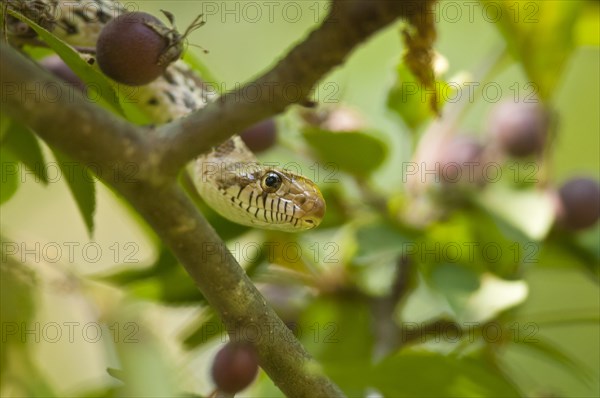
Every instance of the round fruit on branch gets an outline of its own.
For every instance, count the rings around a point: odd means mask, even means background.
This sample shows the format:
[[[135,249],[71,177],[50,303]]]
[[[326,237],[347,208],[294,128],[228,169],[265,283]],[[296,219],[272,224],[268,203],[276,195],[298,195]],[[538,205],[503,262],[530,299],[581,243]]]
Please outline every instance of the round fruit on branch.
[[[171,63],[179,59],[183,52],[185,37],[193,30],[203,25],[200,16],[187,28],[184,34],[178,33],[176,29],[167,27],[155,17],[145,12],[132,12],[123,14],[107,23],[99,35],[96,49],[97,61],[100,68],[106,75],[120,83],[135,86],[147,84],[159,77]],[[173,23],[173,17],[170,13],[163,11],[169,20]]]

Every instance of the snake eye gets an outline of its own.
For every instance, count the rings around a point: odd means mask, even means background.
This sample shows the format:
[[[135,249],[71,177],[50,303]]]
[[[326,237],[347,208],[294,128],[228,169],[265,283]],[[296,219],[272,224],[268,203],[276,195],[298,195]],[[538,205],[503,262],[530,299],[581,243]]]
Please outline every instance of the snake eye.
[[[265,191],[270,193],[274,192],[278,190],[282,183],[282,180],[280,175],[276,173],[272,172],[270,172],[266,174],[265,175],[262,182],[263,188]]]

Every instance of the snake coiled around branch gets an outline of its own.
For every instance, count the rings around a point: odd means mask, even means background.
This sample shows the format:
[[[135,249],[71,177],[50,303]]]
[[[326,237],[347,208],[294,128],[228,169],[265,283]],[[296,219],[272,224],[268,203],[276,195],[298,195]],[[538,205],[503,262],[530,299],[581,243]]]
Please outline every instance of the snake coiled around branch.
[[[199,194],[208,205],[224,217],[236,223],[260,228],[295,232],[317,227],[324,217],[325,201],[316,184],[304,177],[289,171],[261,164],[237,134],[205,154],[201,154],[189,168]],[[33,20],[65,42],[73,46],[94,48],[100,31],[110,20],[128,11],[119,3],[111,0],[8,0],[5,6]],[[140,110],[155,124],[167,123],[202,108],[217,96],[208,89],[198,74],[182,61],[176,61],[170,65],[161,76],[149,84],[137,87],[134,94]],[[8,16],[5,24],[8,36],[16,43],[41,44],[35,36],[35,32],[18,19]]]

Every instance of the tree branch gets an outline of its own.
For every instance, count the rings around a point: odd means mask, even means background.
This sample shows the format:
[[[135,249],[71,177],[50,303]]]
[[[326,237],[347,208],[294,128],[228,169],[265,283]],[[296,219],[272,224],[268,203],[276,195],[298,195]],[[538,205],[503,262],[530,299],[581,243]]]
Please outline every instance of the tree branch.
[[[186,269],[208,301],[225,323],[232,339],[247,336],[249,331],[259,333],[253,341],[258,350],[261,365],[278,387],[288,396],[343,396],[338,387],[320,373],[314,361],[265,301],[211,227],[176,184],[173,175],[191,159],[249,125],[282,111],[292,103],[298,103],[308,96],[313,85],[333,67],[342,63],[352,49],[370,35],[399,17],[423,11],[421,6],[431,1],[338,1],[333,2],[332,11],[323,24],[284,58],[270,71],[253,83],[260,91],[259,99],[251,102],[243,97],[244,89],[228,94],[198,112],[163,127],[153,133],[146,128],[134,126],[88,101],[77,93],[50,101],[44,100],[41,90],[49,85],[61,85],[57,80],[5,44],[0,44],[1,85],[3,110],[16,120],[29,126],[50,145],[83,164],[92,164],[99,177],[125,197],[153,228]],[[133,162],[140,168],[133,182],[112,172],[115,166]],[[293,84],[301,95],[287,96],[285,88]]]
[[[317,365],[287,327],[268,305],[254,285],[224,245],[208,222],[199,214],[189,199],[177,185],[169,186],[157,192],[152,186],[128,186],[122,192],[133,205],[144,216],[166,245],[172,249],[193,279],[211,306],[221,316],[232,341],[250,337],[251,342],[257,347],[261,366],[281,390],[289,396],[343,396],[342,392],[326,378],[316,371]]]
[[[413,17],[424,14],[435,0],[391,0],[385,1],[341,0],[332,2],[332,10],[321,25],[277,63],[274,67],[256,80],[233,92],[227,93],[214,102],[183,119],[176,120],[159,129],[157,145],[164,150],[163,157],[163,169],[175,172],[199,154],[224,141],[232,135],[257,122],[282,112],[288,106],[295,103],[301,103],[307,99],[313,87],[324,75],[343,62],[354,48],[377,31],[391,23],[399,17]],[[252,93],[251,99],[248,93]]]
[[[31,128],[54,148],[58,149],[86,165],[94,164],[94,169],[108,167],[127,162],[138,162],[141,167],[149,164],[147,156],[151,149],[142,129],[133,125],[101,108],[96,104],[88,100],[77,90],[66,91],[68,87],[45,70],[4,43],[0,41],[0,69],[2,94],[1,100],[2,110]],[[49,100],[47,88],[54,88],[58,93]]]

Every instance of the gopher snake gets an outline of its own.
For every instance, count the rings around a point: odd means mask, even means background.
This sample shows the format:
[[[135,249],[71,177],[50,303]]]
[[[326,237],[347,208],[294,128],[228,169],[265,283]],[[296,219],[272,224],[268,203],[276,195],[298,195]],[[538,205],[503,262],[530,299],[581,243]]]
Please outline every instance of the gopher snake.
[[[325,209],[325,202],[317,186],[309,179],[282,169],[261,165],[239,136],[235,135],[224,143],[197,158],[190,170],[197,190],[206,203],[225,218],[240,224],[262,228],[294,232],[314,228],[322,221]],[[33,20],[70,45],[85,47],[95,47],[97,38],[103,26],[112,19],[126,11],[119,3],[112,0],[8,0],[8,6]],[[215,96],[209,94],[199,76],[182,61],[177,61],[169,66],[161,77],[135,91],[136,101],[141,104],[140,108],[155,124],[165,123],[188,114],[205,106]],[[6,25],[9,36],[14,40],[27,43],[35,42],[35,33],[20,21],[8,16]]]

